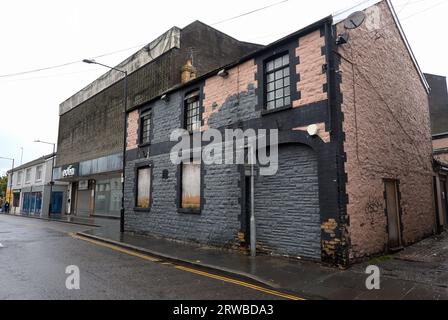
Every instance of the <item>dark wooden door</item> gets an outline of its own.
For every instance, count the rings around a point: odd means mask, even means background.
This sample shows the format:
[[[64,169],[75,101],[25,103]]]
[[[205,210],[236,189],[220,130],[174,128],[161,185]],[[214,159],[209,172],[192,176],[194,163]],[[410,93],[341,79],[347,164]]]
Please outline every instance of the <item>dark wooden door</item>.
[[[442,204],[441,212],[444,214],[446,223],[448,223],[448,208],[447,189],[447,183],[446,178],[441,178],[440,181],[440,185]]]
[[[385,187],[386,205],[388,224],[388,232],[389,242],[388,240],[389,249],[393,250],[402,247],[401,236],[400,209],[398,194],[398,185],[396,180],[386,180],[385,183]]]

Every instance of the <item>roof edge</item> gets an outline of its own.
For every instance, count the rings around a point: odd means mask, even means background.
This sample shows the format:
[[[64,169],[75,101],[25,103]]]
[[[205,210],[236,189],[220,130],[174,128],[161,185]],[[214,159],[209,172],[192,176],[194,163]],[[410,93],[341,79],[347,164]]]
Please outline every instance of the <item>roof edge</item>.
[[[201,76],[183,84],[179,84],[165,91],[149,100],[142,103],[134,106],[126,111],[128,113],[156,100],[160,99],[164,95],[172,93],[187,87],[198,83],[208,78],[217,74],[220,70],[232,68],[251,59],[260,54],[268,50],[277,45],[313,31],[321,27],[326,23],[332,23],[332,17],[331,15],[317,21],[286,36],[277,40],[230,63],[219,67]]]
[[[339,23],[345,19],[351,14],[357,11],[362,11],[383,1],[385,1],[388,7],[391,12],[393,19],[403,41],[409,53],[415,67],[420,77],[422,83],[425,89],[428,94],[430,93],[430,88],[429,84],[420,67],[415,56],[408,40],[405,34],[399,19],[396,11],[391,1],[392,0],[366,0],[368,1],[363,1],[349,8],[342,11],[337,12],[333,14],[333,24]]]
[[[11,171],[15,172],[38,164],[43,163],[49,159],[50,159],[57,155],[56,151],[55,153],[48,154],[35,159],[28,162],[12,169],[8,170],[7,173],[8,175]]]
[[[180,47],[180,33],[182,29],[174,26],[129,56],[118,64],[113,66],[115,68],[127,71],[128,75],[134,72],[143,66],[155,60],[160,56],[176,47]],[[64,114],[77,107],[81,104],[105,89],[120,81],[123,77],[122,73],[115,70],[109,70],[101,75],[65,100],[59,105],[59,116]]]

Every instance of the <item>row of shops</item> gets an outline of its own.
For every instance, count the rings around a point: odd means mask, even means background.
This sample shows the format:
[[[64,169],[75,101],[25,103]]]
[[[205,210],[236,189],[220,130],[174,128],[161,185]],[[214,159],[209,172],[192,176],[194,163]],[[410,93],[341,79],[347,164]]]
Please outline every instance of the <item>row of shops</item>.
[[[55,168],[54,174],[56,181],[61,181],[67,184],[66,199],[66,213],[84,217],[94,216],[105,217],[119,217],[121,208],[122,188],[121,176],[122,158],[122,154],[114,154],[109,156],[101,157],[96,159],[74,163],[60,167]]]
[[[51,183],[51,171],[54,155],[53,153],[24,164],[9,171],[8,176],[9,185],[6,193],[7,197],[7,202],[10,203],[10,213],[17,214],[22,214],[36,216],[58,215],[65,214],[65,206],[67,183],[60,181]]]
[[[7,197],[6,201],[10,204],[9,212],[13,214],[39,216],[46,217],[50,215],[75,215],[83,217],[99,216],[104,217],[120,217],[122,190],[121,175],[122,157],[121,153],[96,159],[77,163],[61,167],[54,167],[53,172],[53,181],[51,174],[53,163],[53,155],[47,155],[22,165],[8,172],[9,185],[6,193]]]

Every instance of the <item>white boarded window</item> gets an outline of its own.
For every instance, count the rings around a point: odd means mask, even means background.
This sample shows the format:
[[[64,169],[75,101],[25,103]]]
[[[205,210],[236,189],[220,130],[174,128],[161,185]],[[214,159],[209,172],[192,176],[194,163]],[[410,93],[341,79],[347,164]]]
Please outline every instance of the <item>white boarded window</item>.
[[[136,208],[149,209],[150,205],[150,196],[151,174],[151,168],[147,167],[137,169],[137,187],[136,204]]]
[[[199,162],[192,162],[188,163],[182,163],[182,201],[181,206],[183,209],[187,209],[200,210],[200,198],[201,176],[201,166]]]

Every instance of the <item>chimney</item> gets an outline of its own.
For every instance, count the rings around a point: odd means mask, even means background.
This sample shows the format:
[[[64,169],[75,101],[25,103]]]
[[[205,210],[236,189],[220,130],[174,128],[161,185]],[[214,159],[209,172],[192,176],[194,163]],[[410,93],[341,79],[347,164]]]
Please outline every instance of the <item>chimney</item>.
[[[187,60],[186,64],[182,67],[181,80],[182,83],[185,83],[196,78],[197,74],[197,70],[196,69],[193,65],[192,63],[192,59],[191,58]]]

